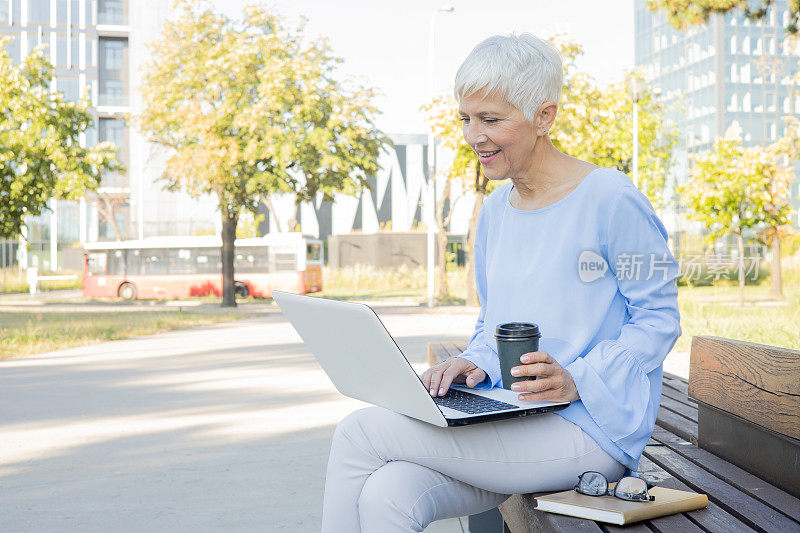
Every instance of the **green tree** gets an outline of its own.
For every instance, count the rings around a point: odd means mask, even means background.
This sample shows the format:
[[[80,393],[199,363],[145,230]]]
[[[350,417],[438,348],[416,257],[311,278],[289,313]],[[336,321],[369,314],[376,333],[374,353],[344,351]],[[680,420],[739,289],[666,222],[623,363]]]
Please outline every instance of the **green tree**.
[[[110,143],[102,143],[90,148],[82,147],[79,142],[80,133],[86,131],[93,123],[89,108],[88,93],[78,102],[65,101],[62,93],[50,91],[54,71],[49,62],[45,59],[42,46],[37,47],[20,65],[14,64],[6,49],[9,38],[0,39],[0,159],[0,238],[14,238],[22,232],[25,217],[40,215],[51,198],[76,199],[99,186],[103,172],[122,170],[115,157],[116,147]]]
[[[243,20],[233,20],[209,10],[192,0],[178,2],[179,16],[165,25],[159,38],[151,46],[156,52],[144,75],[141,89],[145,106],[138,123],[151,139],[174,150],[163,175],[168,189],[185,191],[192,195],[215,194],[222,219],[223,306],[235,306],[234,290],[233,247],[239,215],[243,208],[255,212],[258,202],[274,193],[293,193],[297,203],[315,198],[319,192],[329,198],[335,190],[356,195],[368,185],[366,176],[377,171],[377,156],[386,139],[373,126],[372,91],[340,81],[334,70],[338,62],[325,41],[306,42],[303,24],[289,29],[278,16],[260,6],[245,7]]]
[[[690,217],[703,223],[709,231],[706,238],[710,243],[728,234],[736,235],[738,257],[739,303],[743,306],[745,277],[744,266],[744,233],[765,224],[787,224],[789,208],[788,204],[779,205],[774,184],[779,177],[781,170],[773,154],[759,147],[743,147],[739,129],[733,125],[722,138],[716,139],[714,150],[708,154],[692,156],[693,164],[690,177],[678,190],[691,210]]]
[[[687,25],[699,25],[707,22],[712,14],[724,14],[735,11],[740,11],[749,19],[754,21],[763,20],[766,16],[769,8],[774,4],[774,0],[648,0],[647,5],[649,9],[653,11],[664,10],[671,25],[677,29],[685,29]],[[789,0],[788,4],[789,12],[789,21],[785,31],[790,34],[798,34],[798,19],[800,15],[800,3],[796,0]]]

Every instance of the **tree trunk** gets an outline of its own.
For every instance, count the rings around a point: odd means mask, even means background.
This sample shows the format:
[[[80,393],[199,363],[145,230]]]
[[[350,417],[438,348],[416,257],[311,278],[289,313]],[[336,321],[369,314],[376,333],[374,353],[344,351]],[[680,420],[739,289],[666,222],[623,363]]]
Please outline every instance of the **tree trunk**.
[[[231,212],[227,209],[223,209],[222,216],[222,247],[221,251],[222,263],[222,276],[223,286],[222,307],[236,307],[234,273],[234,245],[236,233],[236,228],[238,220],[238,212]]]
[[[447,244],[447,232],[446,228],[448,220],[446,220],[444,213],[446,202],[451,194],[451,181],[447,177],[442,194],[436,206],[436,222],[438,231],[437,238],[436,264],[438,277],[438,289],[436,298],[442,300],[446,299],[449,294],[447,283],[447,274],[446,270],[447,262],[446,258]]]
[[[115,200],[100,196],[98,199],[98,210],[103,218],[113,226],[117,242],[123,240],[120,229],[115,218],[116,204]]]
[[[295,200],[293,203],[293,209],[290,215],[287,225],[287,232],[294,232],[297,225],[297,218],[299,205],[295,196]]]
[[[776,227],[772,240],[771,245],[771,276],[772,280],[771,285],[771,293],[773,298],[778,299],[783,299],[782,288],[781,254],[781,241]]]
[[[738,262],[739,293],[739,305],[744,306],[744,289],[745,285],[744,270],[744,241],[741,233],[737,233]]]
[[[476,235],[478,217],[486,192],[488,181],[481,171],[480,163],[476,161],[475,174],[475,181],[474,185],[475,197],[473,209],[469,224],[467,259],[467,293],[466,306],[477,306],[481,305],[477,293],[475,277],[474,260],[474,254]]]

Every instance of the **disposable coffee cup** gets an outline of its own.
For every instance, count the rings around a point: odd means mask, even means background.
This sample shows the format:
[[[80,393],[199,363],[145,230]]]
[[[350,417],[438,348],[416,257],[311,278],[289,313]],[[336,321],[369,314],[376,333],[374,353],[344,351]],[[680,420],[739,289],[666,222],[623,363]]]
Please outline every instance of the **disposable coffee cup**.
[[[523,354],[531,352],[538,351],[540,334],[537,324],[518,322],[497,325],[495,335],[497,346],[497,351],[499,355],[502,383],[502,387],[509,390],[512,382],[535,379],[535,376],[524,376],[516,377],[511,374],[511,368],[522,365],[520,358]]]

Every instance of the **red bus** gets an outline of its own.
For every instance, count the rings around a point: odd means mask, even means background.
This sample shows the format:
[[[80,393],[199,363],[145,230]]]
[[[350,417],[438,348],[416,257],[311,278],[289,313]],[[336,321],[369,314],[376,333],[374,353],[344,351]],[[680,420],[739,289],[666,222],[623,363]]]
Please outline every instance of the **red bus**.
[[[160,299],[171,299],[222,294],[221,238],[214,236],[187,236],[182,237],[155,237],[142,240],[89,243],[85,245],[85,263],[82,289],[85,298]],[[237,239],[235,243],[234,273],[236,296],[271,297],[272,289],[303,294],[322,290],[322,241],[296,233],[280,233],[257,238]]]

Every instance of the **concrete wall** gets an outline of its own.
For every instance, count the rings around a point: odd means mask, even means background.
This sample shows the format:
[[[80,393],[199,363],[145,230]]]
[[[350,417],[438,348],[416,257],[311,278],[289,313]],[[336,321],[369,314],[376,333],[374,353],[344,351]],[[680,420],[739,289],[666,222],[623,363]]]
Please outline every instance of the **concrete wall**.
[[[418,232],[398,233],[379,232],[381,233],[333,235],[329,237],[328,260],[329,266],[334,267],[352,266],[357,264],[370,265],[379,268],[397,268],[404,264],[412,268],[425,265],[427,260],[427,237],[425,233]]]

